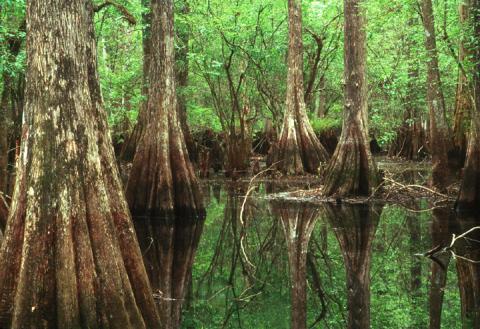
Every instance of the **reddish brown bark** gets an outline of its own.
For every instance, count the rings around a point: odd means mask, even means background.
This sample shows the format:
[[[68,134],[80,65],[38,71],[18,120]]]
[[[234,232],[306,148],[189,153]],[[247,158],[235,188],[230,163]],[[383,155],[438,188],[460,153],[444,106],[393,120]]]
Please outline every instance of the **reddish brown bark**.
[[[272,205],[274,212],[281,220],[287,244],[290,274],[291,288],[291,329],[307,329],[307,279],[306,275],[307,269],[307,258],[308,244],[316,222],[319,213],[318,208],[300,203],[279,203],[273,202]]]
[[[62,0],[46,1],[29,0],[27,4],[27,76],[25,118],[15,191],[4,239],[0,252],[0,328],[159,328],[159,319],[119,179],[101,96],[96,67],[96,56],[91,3],[78,0]]]
[[[425,34],[425,46],[427,53],[427,100],[429,109],[430,125],[430,136],[429,140],[432,159],[432,185],[442,190],[446,188],[450,182],[451,175],[448,160],[448,151],[452,146],[449,129],[446,118],[446,110],[438,62],[438,56],[436,44],[436,38],[435,23],[432,4],[432,0],[422,0],[422,15]]]
[[[472,121],[466,162],[464,170],[462,183],[456,207],[458,211],[471,211],[474,213],[480,211],[480,46],[477,45],[473,51],[473,55],[475,64],[475,68],[473,72],[473,78],[474,108],[472,112]],[[472,0],[472,22],[475,22],[474,26],[475,40],[480,40],[480,0]]]
[[[290,175],[298,175],[306,173],[310,173],[317,174],[319,169],[320,165],[328,160],[329,156],[327,152],[318,140],[308,119],[304,97],[303,64],[302,18],[301,5],[301,0],[288,0],[289,31],[288,67],[287,86],[287,92],[286,107],[282,130],[279,139],[276,158],[278,169],[285,174]]]
[[[345,24],[344,29],[344,56],[345,100],[342,133],[334,154],[326,170],[324,189],[324,194],[340,196],[355,195],[370,195],[377,186],[379,182],[376,166],[369,147],[368,132],[367,85],[366,76],[366,39],[365,20],[361,0],[345,0],[344,7]]]
[[[137,147],[143,134],[148,122],[148,118],[149,114],[147,109],[148,89],[149,81],[148,83],[149,68],[151,57],[151,39],[150,35],[151,31],[150,27],[151,21],[151,15],[148,10],[149,4],[149,0],[142,0],[142,6],[145,10],[142,14],[142,23],[144,26],[142,39],[143,53],[143,70],[142,93],[144,99],[141,104],[138,115],[137,121],[132,132],[126,141],[122,146],[120,153],[120,158],[125,161],[132,161],[134,157]]]
[[[178,118],[174,66],[174,17],[172,0],[165,1],[153,0],[151,4],[152,21],[151,28],[151,47],[157,51],[152,52],[149,67],[149,78],[148,101],[146,110],[149,115],[148,125],[137,148],[126,190],[127,199],[134,217],[148,216],[152,218],[175,214],[181,216],[196,216],[204,211],[199,185],[189,158],[185,144],[184,135]]]
[[[338,206],[329,204],[326,207],[325,215],[333,228],[341,249],[344,260],[347,276],[347,287],[348,299],[347,303],[348,313],[347,329],[359,329],[370,328],[370,273],[372,245],[382,210],[382,206],[352,205],[346,205]]]
[[[467,78],[464,71],[460,69],[458,74],[458,78],[456,94],[455,111],[454,115],[453,134],[454,147],[457,153],[463,158],[466,154],[468,144],[467,133],[470,122],[470,117],[472,109],[472,100]],[[470,13],[470,0],[465,0],[460,2],[459,7],[459,11],[460,25],[465,28],[468,24]],[[463,64],[466,59],[469,55],[469,51],[465,44],[465,38],[459,42],[458,61]]]
[[[187,121],[187,102],[185,89],[188,87],[189,79],[189,62],[188,58],[189,50],[189,44],[190,34],[187,27],[182,27],[184,28],[176,32],[180,41],[176,52],[176,79],[178,86],[177,106],[179,119],[184,135],[186,146],[189,153],[190,159],[193,162],[198,162],[198,156],[195,142],[189,128]],[[179,3],[181,4],[180,13],[185,16],[190,13],[190,9],[188,0],[183,0]]]

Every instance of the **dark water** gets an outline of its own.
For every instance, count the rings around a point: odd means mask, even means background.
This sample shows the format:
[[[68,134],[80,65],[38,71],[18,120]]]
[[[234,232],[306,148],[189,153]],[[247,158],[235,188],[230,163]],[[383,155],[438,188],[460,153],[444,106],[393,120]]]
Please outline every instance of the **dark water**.
[[[410,210],[394,205],[314,205],[306,203],[273,201],[268,199],[265,185],[261,185],[244,204],[244,197],[249,184],[210,183],[204,187],[208,206],[205,223],[185,223],[183,231],[173,234],[168,226],[151,226],[137,227],[147,267],[152,278],[167,278],[167,282],[153,279],[153,285],[165,316],[172,314],[172,319],[180,318],[180,305],[183,304],[181,328],[368,328],[477,328],[480,309],[480,266],[458,257],[454,260],[450,251],[434,253],[432,258],[415,256],[435,248],[440,249],[449,245],[453,234],[459,234],[475,226],[475,218],[459,218],[447,209],[423,210],[432,206],[425,200],[412,200]],[[459,240],[451,251],[462,258],[480,260],[480,231],[475,231],[466,239]],[[174,254],[168,253],[176,245]],[[192,256],[196,252],[194,263]]]

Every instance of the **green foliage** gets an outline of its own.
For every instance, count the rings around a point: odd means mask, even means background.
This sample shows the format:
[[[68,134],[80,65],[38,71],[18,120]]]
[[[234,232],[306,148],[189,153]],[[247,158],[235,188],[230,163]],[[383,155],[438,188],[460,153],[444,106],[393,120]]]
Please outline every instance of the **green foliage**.
[[[241,112],[245,107],[250,109],[246,119],[254,130],[261,129],[265,118],[271,118],[278,129],[282,121],[286,94],[286,61],[288,37],[287,6],[285,0],[240,0],[233,2],[218,0],[188,0],[188,10],[184,10],[187,1],[176,1],[176,47],[178,51],[188,49],[187,61],[182,57],[177,58],[177,67],[189,70],[188,87],[177,90],[187,99],[190,125],[196,130],[209,127],[217,131],[239,125]],[[426,54],[424,48],[424,33],[416,1],[365,0],[364,5],[367,18],[368,70],[370,131],[382,145],[387,145],[395,138],[397,129],[403,123],[405,110],[412,107],[422,119],[427,119],[426,96]],[[148,1],[135,0],[131,1],[119,0],[138,22],[132,27],[112,5],[95,14],[96,34],[101,85],[110,122],[116,133],[121,134],[132,128],[144,99],[142,95],[143,74],[143,31],[148,24],[143,18],[148,9]],[[343,104],[343,28],[342,2],[335,0],[303,0],[304,48],[304,61],[305,89],[310,80],[318,45],[312,34],[322,38],[322,49],[308,110],[316,131],[337,127],[342,118]],[[464,40],[468,48],[477,42],[472,38],[470,25],[460,25],[457,0],[433,1],[437,35],[437,44],[443,91],[445,95],[448,117],[451,122],[454,108],[458,69],[456,56],[459,40]],[[10,58],[6,41],[11,36],[25,39],[25,33],[20,30],[25,11],[25,0],[3,0],[0,15],[0,74],[6,73],[18,78],[24,73],[25,55],[23,51],[14,59]],[[315,113],[321,100],[330,121],[317,121]],[[463,64],[468,72],[472,70],[473,64],[468,58]],[[321,76],[326,85],[320,87]]]
[[[341,130],[342,123],[340,119],[338,118],[314,118],[310,120],[315,133],[319,134],[325,131],[337,131]]]
[[[190,124],[190,129],[193,131],[198,131],[202,130],[206,128],[212,129],[213,131],[218,133],[222,131],[222,127],[219,119],[214,110],[210,108],[206,108],[200,107],[195,104],[191,104],[188,108],[187,113],[188,117],[188,121]]]

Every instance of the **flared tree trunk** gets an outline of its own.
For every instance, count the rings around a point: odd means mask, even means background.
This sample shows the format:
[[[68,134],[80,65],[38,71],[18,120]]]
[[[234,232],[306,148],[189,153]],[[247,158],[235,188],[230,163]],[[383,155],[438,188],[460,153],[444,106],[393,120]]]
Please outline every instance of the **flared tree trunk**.
[[[325,215],[333,228],[341,249],[344,260],[347,276],[347,287],[348,299],[347,303],[348,313],[347,329],[361,329],[370,328],[370,274],[372,245],[382,210],[382,206],[352,205],[345,205],[339,206],[327,204]]]
[[[27,76],[25,118],[14,196],[3,243],[0,252],[0,328],[27,328],[159,328],[159,319],[119,179],[97,76],[92,5],[82,0],[29,0],[27,4]]]
[[[432,185],[440,190],[444,190],[448,185],[450,181],[450,170],[448,162],[448,152],[452,145],[451,144],[449,128],[447,124],[445,103],[443,94],[438,61],[438,56],[436,44],[436,35],[434,18],[432,4],[432,0],[422,0],[422,10],[423,22],[425,33],[425,46],[427,53],[427,100],[429,109],[430,127],[430,150],[432,157]]]
[[[194,258],[203,228],[204,221],[184,221],[182,226],[176,226],[171,221],[149,220],[151,219],[142,220],[140,219],[134,222],[136,230],[143,253],[145,263],[152,287],[159,305],[160,315],[162,319],[166,319],[162,323],[163,328],[177,329],[181,327],[181,312],[187,292],[187,287],[189,286]]]
[[[301,4],[301,0],[288,0],[289,37],[288,60],[287,91],[286,106],[284,117],[283,125],[278,144],[276,160],[278,162],[277,167],[281,172],[287,175],[300,175],[306,173],[310,173],[314,174],[318,173],[320,165],[328,160],[329,155],[316,136],[308,118],[304,98],[303,65],[302,17]]]
[[[478,212],[480,209],[480,45],[477,44],[480,42],[480,0],[472,0],[472,22],[474,22],[474,32],[477,45],[473,51],[473,57],[475,63],[475,68],[473,72],[473,78],[474,108],[472,114],[472,121],[466,162],[464,170],[462,183],[456,207],[458,211],[467,211]]]
[[[344,62],[345,98],[342,133],[339,142],[332,158],[326,170],[324,189],[324,195],[347,196],[370,195],[378,185],[379,181],[376,165],[370,150],[368,132],[367,84],[366,77],[366,29],[365,19],[362,7],[362,0],[344,0]]]
[[[149,81],[148,83],[149,68],[152,50],[151,45],[151,30],[150,26],[151,22],[151,14],[148,9],[150,5],[150,0],[142,0],[143,13],[142,14],[143,33],[142,37],[143,55],[143,70],[142,91],[142,95],[144,98],[140,106],[137,121],[130,135],[122,147],[120,154],[120,159],[129,162],[133,160],[137,147],[146,128],[148,121],[149,114],[147,109],[148,99],[148,91]]]
[[[272,202],[272,207],[273,211],[281,220],[287,244],[290,273],[291,289],[291,329],[307,329],[307,254],[309,241],[319,214],[318,208],[299,203],[288,203],[290,204]]]
[[[467,135],[468,128],[470,121],[470,117],[472,110],[472,103],[471,96],[468,84],[468,79],[463,70],[459,70],[456,94],[455,111],[454,115],[453,134],[454,147],[458,156],[464,158],[466,154],[468,142]],[[465,0],[460,2],[459,7],[459,11],[460,25],[466,30],[468,24],[470,13],[470,0]],[[458,58],[459,62],[463,64],[466,59],[469,55],[468,47],[465,44],[466,37],[459,42]]]
[[[176,215],[181,217],[188,216],[196,217],[204,212],[199,185],[189,158],[184,139],[184,135],[178,118],[174,68],[175,64],[173,0],[151,0],[152,21],[151,30],[151,47],[156,50],[151,54],[151,61],[149,65],[149,87],[147,109],[147,113],[150,113],[148,125],[137,148],[126,190],[127,199],[131,210],[134,217],[146,216],[151,218]]]

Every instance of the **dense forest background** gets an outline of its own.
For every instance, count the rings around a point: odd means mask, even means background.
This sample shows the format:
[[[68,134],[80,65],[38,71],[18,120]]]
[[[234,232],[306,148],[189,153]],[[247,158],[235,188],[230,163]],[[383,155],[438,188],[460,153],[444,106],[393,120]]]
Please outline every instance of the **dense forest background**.
[[[190,1],[175,1],[176,55],[177,70],[188,70],[188,83],[178,86],[178,93],[186,102],[189,126],[193,133],[209,128],[218,133],[225,131],[233,124],[239,126],[242,119],[248,122],[251,136],[263,130],[269,118],[275,127],[280,128],[285,101],[287,65],[286,60],[288,41],[287,7],[285,1]],[[364,0],[368,22],[367,37],[370,132],[384,149],[394,141],[403,122],[407,108],[416,108],[418,115],[426,124],[427,111],[426,100],[426,52],[420,7],[416,1],[396,1]],[[111,5],[96,13],[95,22],[100,78],[106,108],[116,144],[122,143],[132,130],[144,97],[142,93],[143,69],[143,32],[147,29],[148,5],[143,1],[118,1],[133,17],[124,18],[126,14]],[[343,24],[343,4],[335,0],[307,1],[302,2],[304,26],[303,40],[305,45],[304,60],[306,99],[311,122],[317,134],[330,129],[340,130],[343,105]],[[439,0],[434,2],[440,70],[449,121],[453,126],[459,70],[458,59],[459,45],[466,35],[466,28],[460,23],[459,1]],[[0,40],[24,39],[24,1],[4,1],[1,13]],[[9,77],[15,86],[21,84],[25,68],[25,56],[23,48],[15,55],[8,43],[1,42],[0,71],[3,78]],[[238,102],[240,109],[249,108],[248,113],[234,113],[233,102]]]

